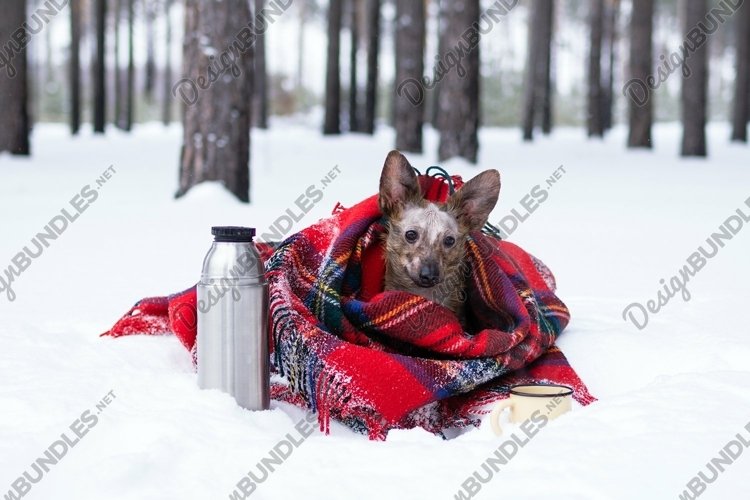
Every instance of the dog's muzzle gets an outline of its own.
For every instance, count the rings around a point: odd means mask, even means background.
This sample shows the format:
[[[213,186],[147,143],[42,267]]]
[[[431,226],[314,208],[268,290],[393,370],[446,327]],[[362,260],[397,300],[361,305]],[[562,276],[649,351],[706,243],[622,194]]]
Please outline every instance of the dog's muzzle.
[[[437,263],[433,262],[424,262],[420,268],[419,273],[418,280],[417,284],[422,287],[431,287],[435,285],[439,282],[440,276],[440,272]]]

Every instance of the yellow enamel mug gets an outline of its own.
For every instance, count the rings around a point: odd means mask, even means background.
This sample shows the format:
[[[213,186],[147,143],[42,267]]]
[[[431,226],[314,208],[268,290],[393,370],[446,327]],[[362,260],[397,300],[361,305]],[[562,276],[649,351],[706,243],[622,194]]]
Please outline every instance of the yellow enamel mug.
[[[490,418],[490,423],[495,434],[499,436],[503,434],[499,422],[500,415],[505,408],[510,408],[510,421],[515,424],[528,420],[537,412],[551,420],[571,410],[573,389],[567,386],[554,384],[520,384],[511,386],[509,397],[497,403],[493,409]]]

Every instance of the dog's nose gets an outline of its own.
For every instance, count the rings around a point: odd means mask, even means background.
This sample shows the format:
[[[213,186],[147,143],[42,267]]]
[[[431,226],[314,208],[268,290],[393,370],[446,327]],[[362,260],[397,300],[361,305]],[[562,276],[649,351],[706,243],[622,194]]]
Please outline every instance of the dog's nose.
[[[439,278],[439,271],[438,266],[432,262],[428,262],[421,265],[419,275],[420,283],[424,286],[430,286],[434,285],[438,282]]]

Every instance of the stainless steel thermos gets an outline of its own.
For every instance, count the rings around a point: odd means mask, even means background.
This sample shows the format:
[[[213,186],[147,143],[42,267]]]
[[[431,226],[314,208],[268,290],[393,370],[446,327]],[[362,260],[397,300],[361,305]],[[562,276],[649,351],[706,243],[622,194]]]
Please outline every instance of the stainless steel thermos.
[[[198,385],[204,389],[219,389],[232,395],[241,407],[252,410],[268,409],[270,402],[270,387],[268,340],[268,286],[265,280],[263,264],[253,243],[255,229],[243,227],[212,227],[214,241],[204,260],[200,282],[197,287],[198,310],[197,339]]]

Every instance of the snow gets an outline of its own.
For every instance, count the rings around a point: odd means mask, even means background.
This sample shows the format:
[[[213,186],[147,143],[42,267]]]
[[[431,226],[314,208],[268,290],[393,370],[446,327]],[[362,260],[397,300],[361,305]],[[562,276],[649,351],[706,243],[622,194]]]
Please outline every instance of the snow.
[[[111,129],[104,138],[86,132],[72,140],[63,126],[35,125],[32,160],[0,156],[1,277],[14,256],[87,185],[95,182],[111,164],[115,172],[98,190],[99,197],[12,284],[17,300],[0,299],[0,494],[6,495],[14,481],[57,440],[89,409],[99,420],[29,492],[29,498],[186,499],[227,498],[240,480],[288,434],[300,438],[296,425],[305,415],[300,409],[277,403],[264,413],[243,412],[226,394],[198,389],[187,351],[172,337],[98,338],[137,298],[177,291],[196,282],[213,224],[255,225],[263,234],[312,185],[317,186],[338,165],[341,173],[325,188],[323,198],[287,234],[326,216],[338,200],[347,207],[376,191],[384,157],[393,143],[392,130],[382,128],[374,138],[358,135],[323,139],[315,126],[300,121],[274,121],[272,130],[253,132],[252,205],[238,203],[218,184],[201,185],[176,202],[180,129],[147,124],[126,135]],[[627,304],[657,299],[661,279],[670,280],[699,246],[750,197],[750,149],[728,143],[729,130],[721,123],[709,127],[709,160],[680,160],[678,124],[660,124],[654,130],[655,151],[626,151],[623,127],[602,141],[587,141],[580,129],[562,129],[529,145],[521,142],[518,130],[484,129],[478,168],[455,159],[442,166],[467,178],[488,167],[501,170],[501,199],[490,220],[497,223],[513,209],[522,212],[521,199],[562,165],[566,173],[549,189],[548,198],[509,238],[546,262],[556,274],[560,297],[570,306],[573,319],[558,343],[598,401],[551,422],[482,488],[477,498],[646,499],[678,498],[690,481],[721,449],[738,434],[750,440],[750,334],[745,316],[749,272],[750,230],[743,228],[687,285],[693,297],[687,302],[677,295],[640,331],[621,315]],[[486,425],[446,441],[420,430],[392,432],[386,442],[370,442],[337,424],[329,437],[315,431],[253,491],[251,498],[379,498],[412,499],[454,498],[463,483],[502,442]],[[750,463],[747,449],[706,490],[700,498],[744,498]],[[407,155],[419,169],[436,163],[437,135],[427,130],[425,156]]]

